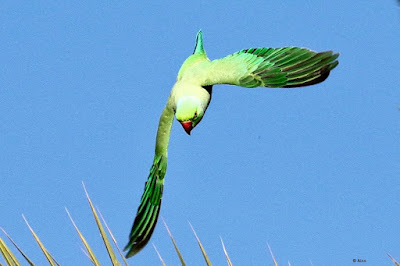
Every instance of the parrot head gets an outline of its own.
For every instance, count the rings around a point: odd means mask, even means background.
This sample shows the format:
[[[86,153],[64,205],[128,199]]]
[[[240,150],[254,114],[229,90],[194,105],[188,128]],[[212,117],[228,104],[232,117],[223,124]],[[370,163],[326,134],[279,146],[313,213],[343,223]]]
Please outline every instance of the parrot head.
[[[205,110],[200,100],[194,97],[190,96],[186,96],[179,100],[176,107],[176,115],[175,113],[176,118],[181,124],[184,129],[189,136],[191,131],[200,121],[203,117]]]

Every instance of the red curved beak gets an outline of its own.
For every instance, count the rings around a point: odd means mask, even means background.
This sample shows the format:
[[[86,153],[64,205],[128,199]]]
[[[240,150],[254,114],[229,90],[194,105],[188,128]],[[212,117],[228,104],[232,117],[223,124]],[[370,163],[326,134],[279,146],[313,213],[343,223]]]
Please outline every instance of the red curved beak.
[[[184,122],[180,122],[182,126],[188,135],[190,135],[191,130],[193,129],[192,122],[190,121],[182,121]]]

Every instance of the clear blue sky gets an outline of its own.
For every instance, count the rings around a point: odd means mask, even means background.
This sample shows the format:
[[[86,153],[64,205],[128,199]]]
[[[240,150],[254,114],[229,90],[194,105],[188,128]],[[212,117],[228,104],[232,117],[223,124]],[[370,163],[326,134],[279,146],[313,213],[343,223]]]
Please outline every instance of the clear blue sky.
[[[216,59],[245,48],[299,46],[319,51],[330,50],[340,52],[339,65],[324,83],[310,87],[295,89],[249,89],[230,86],[215,86],[212,102],[201,124],[188,136],[175,121],[173,126],[161,214],[167,222],[189,265],[201,265],[203,260],[187,221],[192,222],[214,265],[225,265],[225,260],[219,238],[223,238],[233,263],[237,265],[272,265],[267,246],[269,242],[279,264],[307,265],[353,265],[352,258],[366,259],[368,265],[392,265],[386,252],[400,260],[400,198],[400,66],[400,10],[396,1],[244,1],[173,1],[169,5],[162,1],[109,1],[101,3],[97,1],[35,1],[29,2],[1,1],[0,8],[0,224],[39,266],[44,264],[44,259],[20,215],[25,215],[51,253],[62,265],[91,265],[80,249],[81,244],[64,210],[66,205],[97,253],[104,253],[80,182],[85,182],[92,199],[101,210],[121,246],[126,244],[152,160],[158,120],[182,62],[193,52],[196,32],[203,29],[205,48],[210,59]],[[179,264],[165,229],[160,221],[151,240],[169,265]],[[160,262],[150,244],[141,253],[129,260],[134,265],[155,265]],[[107,256],[99,254],[103,264],[109,264]]]

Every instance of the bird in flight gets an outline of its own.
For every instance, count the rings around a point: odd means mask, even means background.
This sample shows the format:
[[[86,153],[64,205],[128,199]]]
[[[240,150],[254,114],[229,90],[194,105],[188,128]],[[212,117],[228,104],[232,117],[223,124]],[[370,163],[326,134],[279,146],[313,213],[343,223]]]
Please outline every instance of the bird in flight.
[[[185,60],[178,73],[177,80],[171,92],[160,118],[156,137],[155,154],[153,162],[129,237],[129,241],[124,250],[128,251],[126,257],[128,258],[138,253],[149,241],[156,225],[160,210],[163,191],[164,178],[167,167],[167,152],[174,115],[188,135],[200,123],[210,103],[213,85],[220,84],[229,84],[248,88],[263,87],[272,87],[289,88],[306,86],[320,83],[327,78],[331,70],[338,65],[337,59],[340,54],[331,51],[317,52],[304,48],[295,47],[275,48],[254,48],[242,50],[220,59],[210,61],[203,47],[203,34],[200,30],[197,35],[194,52]]]

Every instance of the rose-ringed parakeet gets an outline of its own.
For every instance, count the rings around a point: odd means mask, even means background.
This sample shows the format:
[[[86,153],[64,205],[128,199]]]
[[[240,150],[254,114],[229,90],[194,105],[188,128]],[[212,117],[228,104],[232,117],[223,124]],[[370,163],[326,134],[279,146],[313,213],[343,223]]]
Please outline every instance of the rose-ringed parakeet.
[[[331,70],[338,65],[337,59],[340,54],[329,51],[317,53],[308,49],[295,47],[275,48],[254,48],[242,50],[220,59],[210,61],[203,48],[202,32],[199,31],[196,38],[194,53],[185,60],[179,71],[176,82],[172,89],[166,105],[160,117],[156,140],[155,154],[153,163],[129,237],[129,242],[125,248],[128,252],[125,257],[131,257],[140,251],[148,242],[155,228],[160,211],[164,180],[167,167],[167,151],[174,114],[188,135],[201,120],[210,102],[213,84],[230,84],[248,88],[263,87],[274,87],[287,88],[307,86],[322,82],[327,78]]]

